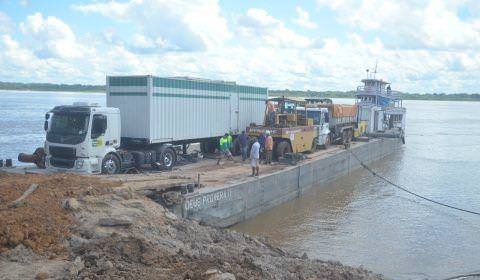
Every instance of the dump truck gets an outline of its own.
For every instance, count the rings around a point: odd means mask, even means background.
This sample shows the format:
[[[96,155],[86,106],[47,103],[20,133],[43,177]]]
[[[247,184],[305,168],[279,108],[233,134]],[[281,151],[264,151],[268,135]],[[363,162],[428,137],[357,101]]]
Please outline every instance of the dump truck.
[[[147,165],[162,169],[170,169],[175,165],[179,152],[186,153],[187,146],[192,143],[201,143],[201,148],[206,152],[214,151],[218,144],[218,139],[229,131],[234,137],[252,123],[262,123],[264,113],[264,103],[268,96],[268,88],[239,85],[234,82],[217,81],[182,77],[166,78],[146,75],[142,76],[106,76],[106,108],[95,104],[77,103],[55,107],[45,115],[46,140],[45,145],[45,162],[47,168],[64,171],[112,174]]]
[[[305,108],[306,102],[302,100],[298,100],[291,98],[280,97],[267,100],[265,111],[265,118],[262,125],[251,125],[247,130],[249,137],[253,138],[269,132],[274,141],[274,157],[279,158],[283,158],[288,153],[299,153],[316,150],[317,145],[318,127],[313,124],[313,119],[306,117],[306,114],[301,112],[306,110]]]
[[[319,145],[338,144],[350,143],[353,138],[354,132],[357,126],[357,105],[333,104],[333,102],[315,102],[315,99],[307,99],[307,107],[312,108],[327,109],[324,112],[325,123],[328,123],[329,132],[324,143],[319,143]]]

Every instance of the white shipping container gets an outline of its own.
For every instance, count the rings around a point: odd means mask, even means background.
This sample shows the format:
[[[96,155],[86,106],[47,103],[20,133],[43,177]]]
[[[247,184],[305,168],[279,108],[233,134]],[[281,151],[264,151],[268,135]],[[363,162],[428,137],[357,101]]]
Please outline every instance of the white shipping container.
[[[165,78],[150,76],[107,76],[107,106],[119,108],[121,116],[122,137],[126,138],[143,139],[150,143],[159,143],[219,137],[229,131],[237,134],[244,129],[251,123],[263,124],[265,109],[265,101],[268,97],[268,89],[264,88],[238,85],[232,82],[228,82],[182,78]]]

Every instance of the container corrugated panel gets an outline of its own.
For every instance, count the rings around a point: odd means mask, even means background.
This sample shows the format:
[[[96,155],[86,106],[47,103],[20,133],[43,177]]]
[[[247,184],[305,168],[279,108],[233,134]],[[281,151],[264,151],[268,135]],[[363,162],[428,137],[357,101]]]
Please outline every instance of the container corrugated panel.
[[[239,94],[239,130],[243,130],[251,124],[249,123],[255,123],[259,125],[263,124],[265,113],[265,101],[268,97],[268,89],[266,88],[253,87],[243,86],[237,86],[237,90]]]
[[[208,82],[166,78],[160,78],[154,77],[153,82],[153,95],[151,113],[152,120],[151,125],[151,142],[162,142],[194,139],[211,137],[221,135],[228,131],[230,124],[230,97],[232,86]]]
[[[124,76],[107,77],[107,106],[112,107],[119,108],[121,113],[121,125],[122,137],[141,138],[148,138],[149,130],[149,118],[148,109],[149,105],[148,86],[148,76]]]
[[[122,137],[146,138],[152,143],[188,140],[221,136],[230,130],[236,133],[242,130],[252,122],[263,123],[265,101],[269,91],[265,88],[241,86],[231,83],[220,82],[205,80],[196,80],[180,78],[164,78],[148,76],[141,76],[146,79],[141,82],[135,78],[133,82],[127,79],[136,77],[109,77],[107,84],[107,105],[119,108],[122,116]],[[131,92],[142,93],[135,95],[126,94]]]

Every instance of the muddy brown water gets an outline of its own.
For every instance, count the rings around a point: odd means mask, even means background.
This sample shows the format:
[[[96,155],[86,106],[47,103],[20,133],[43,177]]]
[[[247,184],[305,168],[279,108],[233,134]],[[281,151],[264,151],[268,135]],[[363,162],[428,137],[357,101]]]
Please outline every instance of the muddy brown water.
[[[233,227],[234,230],[256,235],[266,236],[279,246],[315,258],[337,260],[347,265],[362,266],[395,279],[441,279],[455,275],[480,271],[480,217],[447,209],[418,199],[390,186],[363,170],[359,170],[334,181],[325,186],[317,187],[297,199],[274,208],[254,218]],[[372,165],[373,169],[388,178],[418,193],[440,201],[480,212],[480,114],[480,103],[460,102],[405,101],[407,109],[407,133],[406,144],[400,152]]]
[[[244,223],[234,226],[235,230],[268,237],[275,243],[287,249],[301,253],[306,252],[310,257],[340,261],[345,264],[364,267],[392,278],[401,279],[440,279],[450,276],[470,272],[480,271],[480,217],[456,212],[421,201],[387,185],[360,169],[321,188],[315,188],[298,199],[279,206]],[[480,102],[404,101],[407,108],[407,142],[402,151],[372,165],[375,170],[396,182],[416,192],[444,202],[480,212]],[[70,104],[75,101],[105,103],[105,95],[100,93],[61,93],[0,91],[0,158],[15,158],[21,152],[31,152],[43,143],[44,137],[43,126],[44,114],[55,105]],[[336,100],[340,103],[346,103],[350,100]]]

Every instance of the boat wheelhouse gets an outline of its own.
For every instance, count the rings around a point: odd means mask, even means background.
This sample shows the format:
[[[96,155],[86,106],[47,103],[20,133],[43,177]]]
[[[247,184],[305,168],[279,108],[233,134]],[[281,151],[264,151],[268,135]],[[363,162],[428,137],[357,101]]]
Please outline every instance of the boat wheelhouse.
[[[358,106],[358,120],[359,124],[363,123],[366,127],[366,135],[376,137],[396,137],[404,139],[406,109],[403,106],[403,101],[399,92],[391,90],[390,83],[383,80],[368,77],[361,81],[363,85],[357,87],[356,96],[356,103]]]

